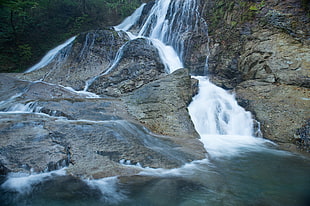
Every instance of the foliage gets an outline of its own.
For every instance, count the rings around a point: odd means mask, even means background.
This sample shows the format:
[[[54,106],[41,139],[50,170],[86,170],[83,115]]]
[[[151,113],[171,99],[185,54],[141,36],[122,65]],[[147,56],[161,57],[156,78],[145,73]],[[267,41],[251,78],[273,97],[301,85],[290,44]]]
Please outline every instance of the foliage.
[[[252,11],[258,11],[258,8],[254,5],[252,5],[252,7],[251,5],[249,9]]]
[[[22,71],[36,62],[50,49],[62,42],[68,38],[81,32],[100,27],[114,25],[120,22],[120,20],[128,15],[144,1],[142,0],[0,0],[0,72]]]
[[[265,6],[265,2],[263,1],[256,3],[252,1],[248,0],[215,0],[213,1],[209,1],[213,4],[208,6],[212,9],[206,10],[205,17],[208,22],[209,28],[209,32],[211,35],[215,32],[219,25],[226,25],[231,28],[244,23],[250,21],[254,18],[256,13]]]

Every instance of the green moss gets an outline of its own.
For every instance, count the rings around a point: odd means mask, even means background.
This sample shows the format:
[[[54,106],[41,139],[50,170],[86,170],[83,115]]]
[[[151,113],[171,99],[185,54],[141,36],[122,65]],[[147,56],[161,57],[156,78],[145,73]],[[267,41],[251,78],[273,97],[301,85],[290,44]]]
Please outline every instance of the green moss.
[[[249,9],[252,11],[258,11],[258,8],[254,5],[252,5],[252,7],[251,5]]]

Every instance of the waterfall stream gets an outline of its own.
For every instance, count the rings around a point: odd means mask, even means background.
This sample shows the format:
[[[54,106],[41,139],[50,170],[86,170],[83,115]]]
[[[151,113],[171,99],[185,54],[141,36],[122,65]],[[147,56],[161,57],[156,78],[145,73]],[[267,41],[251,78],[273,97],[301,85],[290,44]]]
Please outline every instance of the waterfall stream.
[[[206,159],[189,163],[180,168],[170,169],[160,169],[144,168],[140,174],[129,180],[125,178],[121,181],[114,177],[97,180],[87,180],[83,181],[72,177],[64,177],[63,171],[34,175],[27,177],[11,177],[1,185],[0,192],[9,193],[20,193],[16,199],[10,199],[10,196],[0,199],[9,202],[4,205],[83,205],[88,206],[111,205],[139,205],[178,206],[207,205],[213,206],[238,205],[242,206],[253,205],[290,206],[294,205],[305,206],[309,204],[310,181],[306,178],[309,173],[310,165],[308,160],[273,148],[274,144],[260,137],[255,137],[252,115],[237,104],[234,95],[214,85],[205,77],[193,77],[199,79],[199,92],[188,107],[189,113],[194,124],[208,153]],[[113,28],[127,32],[131,39],[140,38],[148,38],[158,50],[166,69],[170,73],[184,66],[184,58],[186,47],[184,39],[193,32],[197,31],[200,17],[198,10],[199,0],[157,0],[141,26],[136,23],[142,18],[143,10],[146,4],[142,4],[131,16],[125,19],[123,23]],[[26,71],[28,72],[41,68],[57,55],[54,50],[44,61]],[[34,103],[28,105],[18,105],[10,110],[34,111]],[[60,51],[75,39],[72,38],[56,49]],[[110,69],[112,69],[119,59],[117,56]],[[38,184],[35,189],[30,188],[32,184]],[[24,200],[25,190],[28,195]],[[130,165],[127,167],[139,167]]]
[[[251,114],[238,105],[233,95],[214,85],[205,77],[193,77],[199,79],[199,93],[194,99],[188,109],[193,122],[209,154],[213,151],[215,152],[211,154],[219,154],[216,149],[219,149],[218,145],[225,145],[224,150],[220,152],[227,155],[233,155],[227,151],[235,150],[240,147],[262,144],[266,141],[257,138],[253,136],[253,121]],[[198,6],[197,2],[192,0],[172,1],[174,0],[159,0],[154,5],[144,23],[136,28],[132,29],[140,18],[145,4],[138,8],[130,17],[126,18],[124,22],[119,25],[114,27],[117,30],[121,30],[127,32],[131,39],[140,38],[148,38],[158,50],[162,60],[168,68],[169,73],[183,67],[184,63],[182,62],[185,48],[184,41],[184,37],[190,33],[196,32],[199,19]],[[221,142],[216,144],[217,140]]]
[[[36,64],[28,69],[25,73],[28,73],[39,69],[47,65],[48,64],[57,57],[60,53],[62,51],[75,40],[76,36],[74,36],[69,39],[62,44],[51,50],[43,57],[41,61]],[[59,61],[61,61],[60,59]]]

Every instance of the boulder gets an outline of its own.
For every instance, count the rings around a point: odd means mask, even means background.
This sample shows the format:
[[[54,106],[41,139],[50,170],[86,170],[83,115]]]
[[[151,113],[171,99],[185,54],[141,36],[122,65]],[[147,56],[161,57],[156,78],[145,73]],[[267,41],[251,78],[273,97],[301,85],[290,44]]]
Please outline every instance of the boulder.
[[[120,51],[119,55],[117,60],[111,68],[110,67],[108,72],[96,78],[91,84],[88,89],[88,91],[93,92],[100,95],[118,97],[124,94],[132,91],[140,87],[145,84],[157,79],[165,74],[165,67],[162,62],[160,58],[159,54],[156,48],[152,45],[151,41],[147,39],[139,38],[130,41],[124,45]]]
[[[236,87],[237,100],[240,104],[253,113],[255,117],[260,123],[261,129],[264,137],[269,139],[279,144],[282,149],[297,151],[296,145],[294,143],[298,145],[299,148],[305,151],[309,150],[309,145],[305,148],[300,147],[297,143],[304,140],[307,141],[308,135],[307,137],[302,134],[309,134],[309,127],[305,127],[310,116],[310,89],[291,85],[281,84],[270,84],[270,83],[253,80],[249,80],[242,83]],[[299,129],[304,127],[304,129]]]
[[[197,138],[199,136],[195,130],[187,110],[187,107],[191,100],[193,95],[193,91],[191,79],[189,75],[189,71],[186,69],[179,69],[171,74],[145,85],[131,93],[123,97],[123,99],[127,106],[129,113],[139,120],[154,132],[160,134],[193,138]]]

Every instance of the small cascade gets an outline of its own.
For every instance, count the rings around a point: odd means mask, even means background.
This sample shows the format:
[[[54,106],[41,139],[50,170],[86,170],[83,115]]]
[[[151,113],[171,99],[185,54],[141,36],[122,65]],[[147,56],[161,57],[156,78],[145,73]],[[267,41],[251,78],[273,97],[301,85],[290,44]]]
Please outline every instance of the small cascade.
[[[186,49],[186,40],[188,40],[192,34],[198,31],[198,23],[200,19],[198,9],[198,5],[196,1],[186,0],[158,0],[152,8],[143,23],[138,29],[130,30],[137,22],[142,17],[137,15],[141,15],[145,5],[140,6],[130,17],[128,17],[125,21],[119,25],[114,27],[116,31],[122,30],[126,32],[131,39],[140,38],[147,38],[151,40],[153,45],[158,49],[161,58],[166,67],[166,70],[170,73],[180,68],[184,68],[184,57]]]
[[[259,126],[254,129],[254,121],[251,116],[251,113],[246,111],[241,107],[237,103],[234,96],[228,92],[214,85],[205,77],[196,77],[199,81],[199,94],[195,96],[191,104],[189,105],[188,110],[196,129],[200,135],[206,149],[211,157],[221,157],[226,156],[230,157],[238,155],[242,152],[251,151],[266,150],[264,144],[269,141],[255,137],[255,135],[260,136]]]
[[[85,82],[85,86],[84,87],[83,92],[87,92],[88,89],[91,84],[97,79],[101,76],[106,75],[109,73],[116,67],[123,56],[123,50],[126,44],[128,44],[128,42],[126,43],[120,47],[120,49],[118,50],[114,59],[111,63],[109,67],[101,74],[99,74],[99,75],[92,78],[91,78]]]
[[[60,58],[61,56],[63,57],[62,53],[65,54],[69,52],[65,51],[62,51],[75,40],[76,36],[74,36],[69,39],[62,44],[51,50],[44,56],[40,62],[31,67],[27,70],[26,69],[25,73],[28,73],[42,68],[47,65],[51,62],[57,57],[59,56]]]
[[[200,80],[199,87],[200,91],[198,95],[194,99],[192,103],[189,107],[189,111],[193,121],[196,126],[197,131],[201,134],[212,135],[236,135],[253,136],[253,121],[250,112],[246,112],[243,108],[238,105],[233,95],[230,94],[226,91],[212,84],[209,80],[204,77],[195,77]]]
[[[138,21],[142,14],[144,8],[146,4],[147,3],[143,3],[139,8],[135,10],[135,11],[132,15],[128,17],[120,24],[114,27],[115,30],[118,31],[127,31]]]
[[[149,37],[153,39],[157,39],[164,43],[164,44],[172,46],[180,58],[181,62],[184,62],[184,58],[185,44],[184,40],[193,32],[198,31],[198,22],[199,16],[198,9],[198,5],[196,1],[188,0],[174,1],[176,0],[158,0],[155,4],[149,14],[148,17],[138,33],[138,36],[142,36]]]
[[[42,108],[37,106],[37,103],[35,102],[28,102],[30,103],[23,104],[19,103],[11,105],[9,108],[5,109],[5,112],[16,113],[39,113]]]

